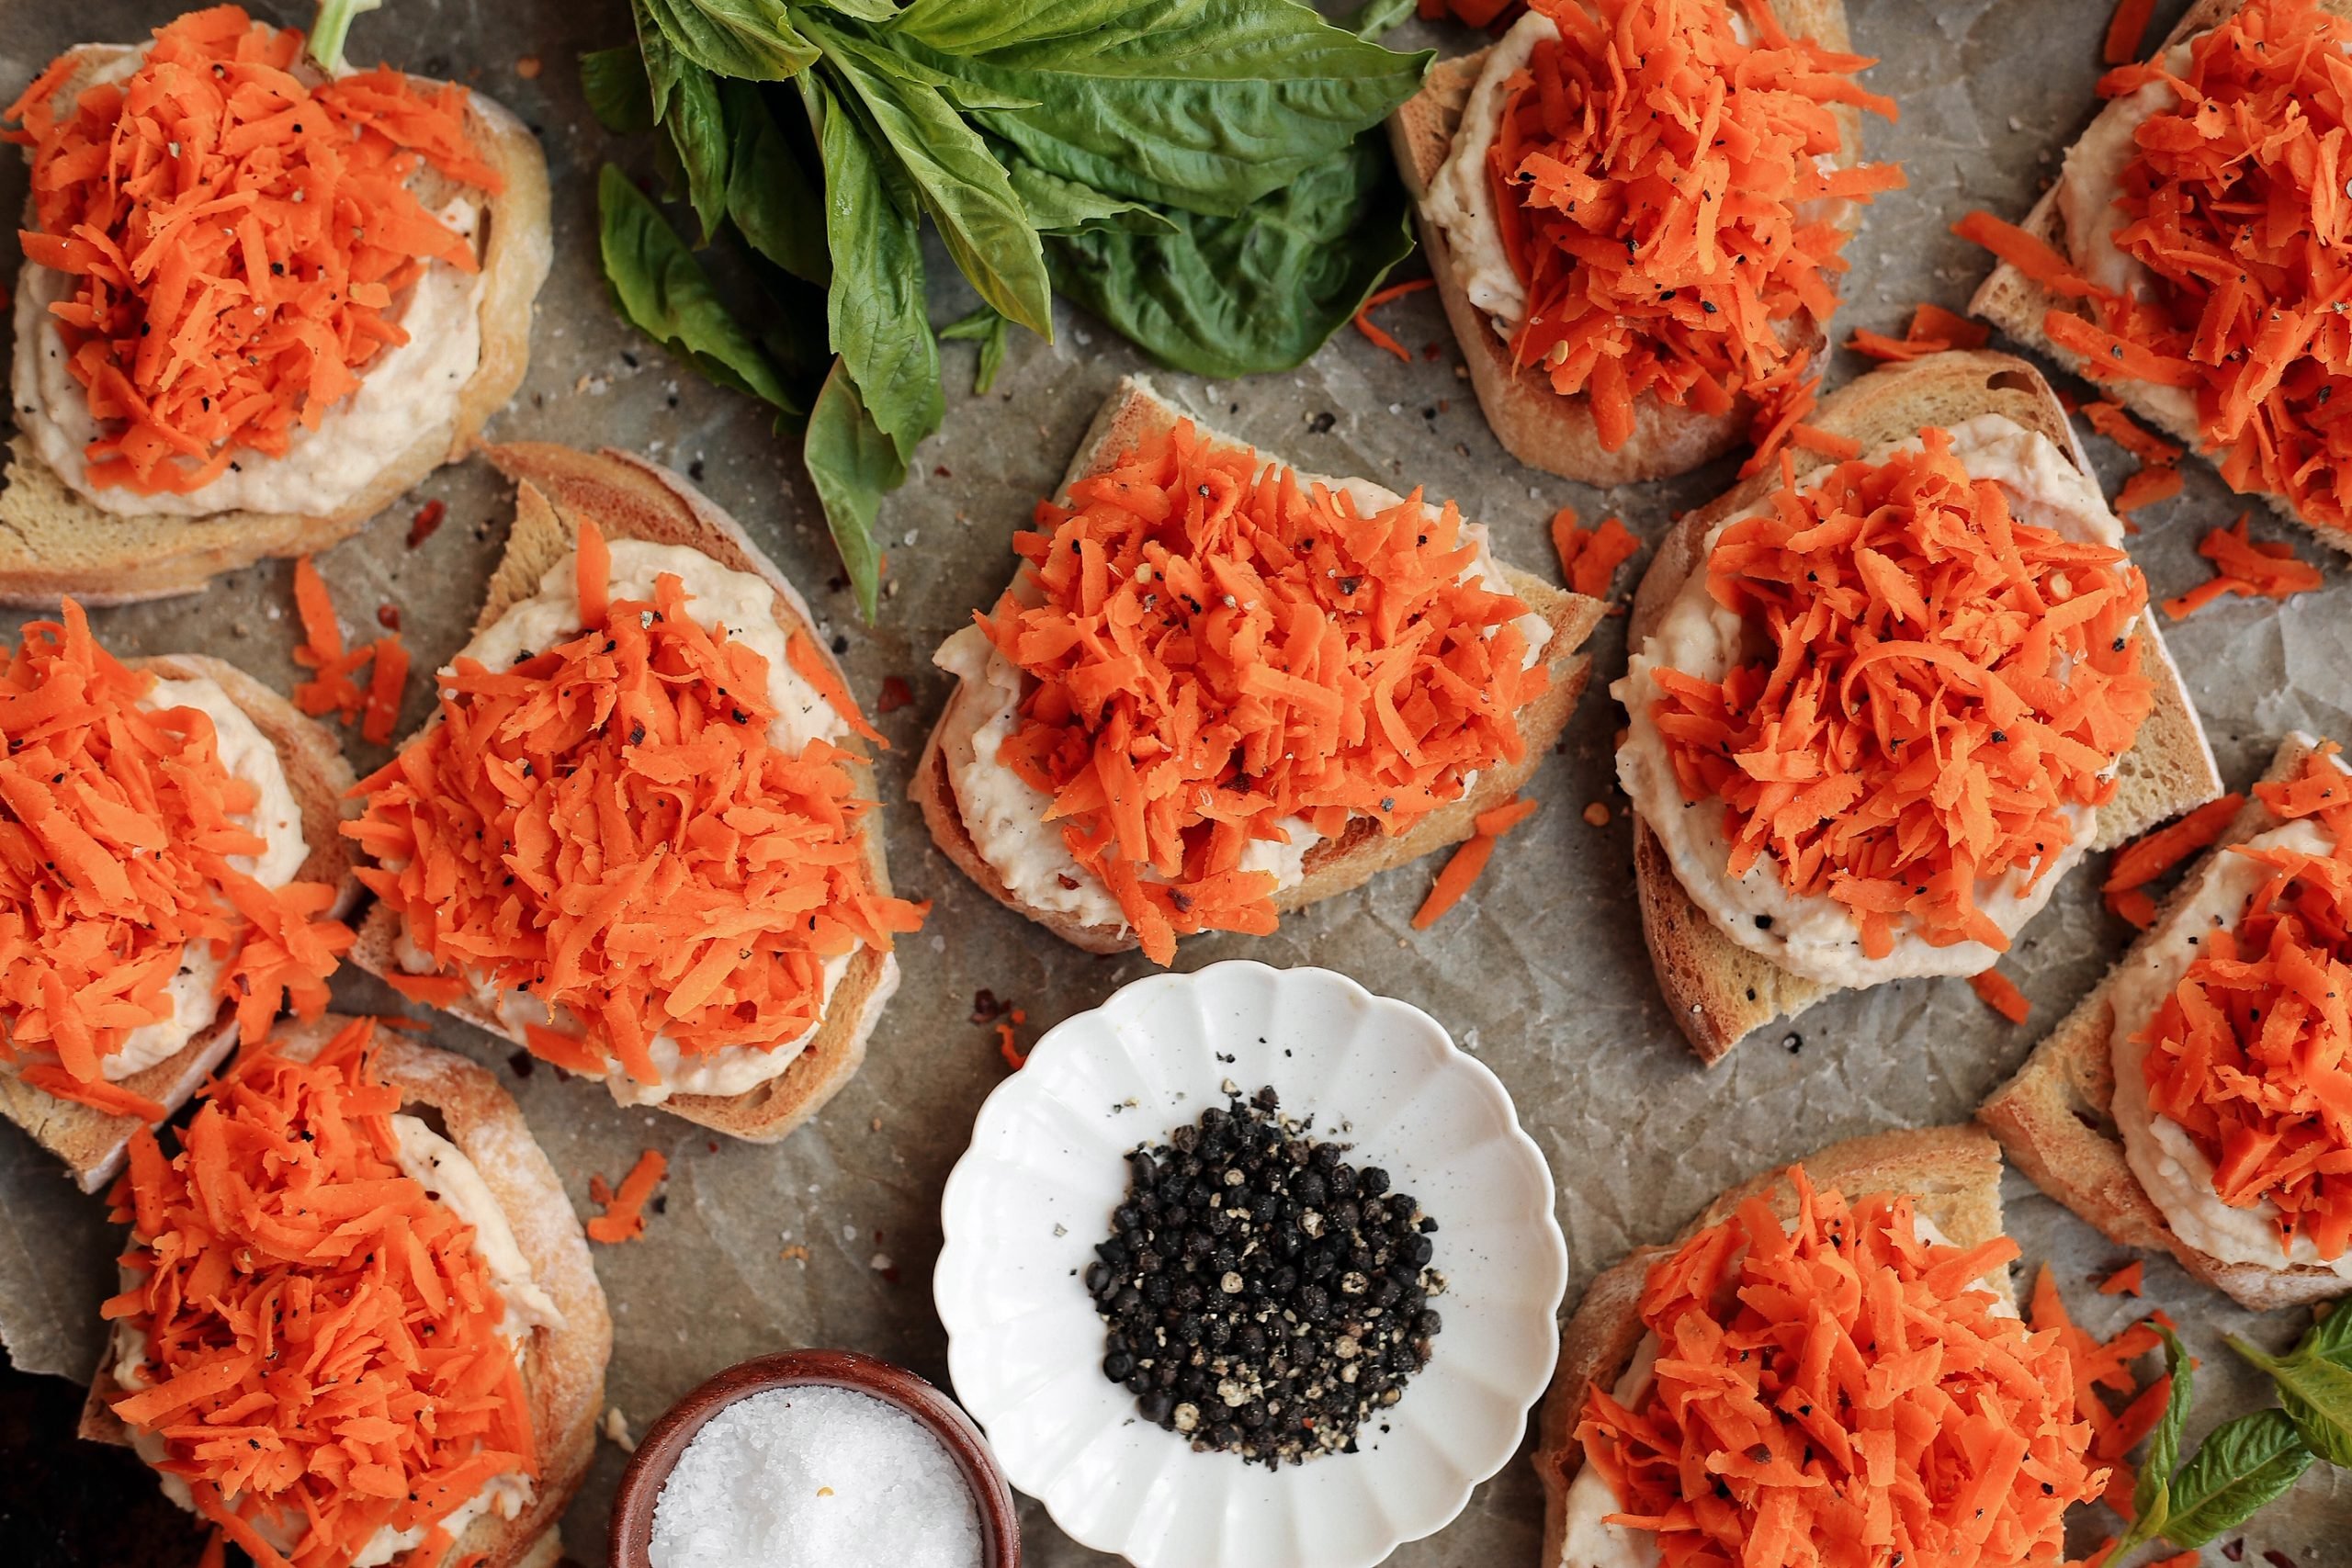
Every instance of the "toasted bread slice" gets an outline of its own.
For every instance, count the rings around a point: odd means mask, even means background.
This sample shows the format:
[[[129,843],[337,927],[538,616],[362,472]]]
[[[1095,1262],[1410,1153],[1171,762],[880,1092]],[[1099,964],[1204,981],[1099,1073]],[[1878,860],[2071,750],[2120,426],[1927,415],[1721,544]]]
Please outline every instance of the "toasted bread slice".
[[[1460,263],[1443,229],[1428,215],[1430,183],[1447,159],[1470,96],[1492,47],[1432,65],[1419,92],[1396,110],[1387,123],[1392,150],[1416,209],[1419,234],[1487,420],[1504,449],[1525,465],[1601,488],[1684,474],[1744,443],[1757,410],[1753,399],[1741,395],[1723,415],[1708,415],[1666,403],[1651,393],[1636,399],[1634,434],[1613,453],[1601,446],[1588,398],[1561,396],[1538,367],[1514,367],[1510,346],[1465,292]],[[1773,10],[1787,32],[1843,52],[1850,42],[1843,0],[1774,0]],[[1832,111],[1841,129],[1837,164],[1851,167],[1860,158],[1860,115],[1852,106],[1837,106]],[[1790,346],[1807,348],[1819,365],[1829,323],[1803,317],[1794,326]],[[1848,202],[1840,208],[1839,226],[1850,235],[1859,225],[1859,209]]]
[[[515,115],[477,91],[469,91],[466,127],[485,162],[499,172],[504,188],[488,198],[478,245],[483,282],[478,310],[481,352],[473,374],[447,403],[442,420],[383,466],[348,503],[325,515],[227,512],[198,517],[114,513],[95,506],[51,470],[22,431],[12,436],[0,502],[0,604],[50,605],[69,593],[88,606],[121,604],[196,592],[212,576],[266,558],[318,552],[346,537],[435,468],[461,458],[473,447],[487,420],[509,400],[526,372],[533,301],[552,264],[550,198],[545,156],[535,135]],[[101,69],[131,52],[130,46],[85,45],[75,51],[85,73]]]
[[[1747,1034],[1776,1018],[1792,1017],[1838,987],[1793,974],[1733,942],[1694,904],[1673,874],[1664,845],[1637,813],[1634,823],[1635,880],[1645,931],[1660,986],[1677,1022],[1703,1059],[1713,1065]],[[2086,474],[2090,467],[2065,413],[2039,372],[2013,356],[1978,351],[1938,355],[1868,373],[1824,400],[1813,423],[1824,430],[1855,439],[1865,452],[1977,414],[1999,413],[2049,438]],[[2119,768],[2119,796],[2098,811],[2096,848],[2109,847],[2222,794],[2221,779],[2193,707],[2151,615],[2142,620],[2143,660],[2155,685],[2154,708]],[[1662,543],[1637,590],[1629,626],[1629,645],[1636,650],[1652,635],[1688,575],[1699,568],[1701,543],[1717,521],[1757,503],[1780,485],[1777,471],[1755,475],[1710,504],[1688,513]],[[1792,456],[1800,479],[1828,461],[1801,450]]]
[[[537,591],[543,572],[573,549],[581,518],[592,518],[608,539],[630,538],[695,548],[729,569],[759,576],[775,592],[775,618],[786,632],[804,629],[844,690],[848,687],[800,593],[735,521],[678,475],[643,459],[611,450],[592,453],[553,445],[526,443],[491,446],[486,455],[518,485],[515,519],[474,627],[478,633]],[[872,1029],[899,980],[896,957],[868,948],[854,955],[814,1037],[786,1072],[737,1096],[673,1095],[660,1108],[712,1129],[754,1144],[778,1141],[814,1113],[859,1069]],[[352,962],[378,976],[401,973],[395,955],[400,917],[380,902],[369,909],[352,952]],[[526,1045],[522,1032],[469,996],[444,1010],[487,1032]],[[861,838],[866,875],[878,895],[890,892],[878,816],[868,818]],[[876,801],[872,765],[863,742],[850,736],[836,744],[853,755],[854,792],[860,800]]]
[[[2083,356],[2052,343],[2043,325],[2052,309],[2079,312],[2075,305],[2048,290],[2007,262],[1996,263],[1970,302],[1971,312],[1996,325],[2004,333],[2074,374],[2083,373]],[[2148,394],[2146,384],[2128,379],[2098,382],[2099,389],[2144,421],[2191,449],[2213,458],[2194,423],[2181,421],[2175,408]],[[2196,0],[2154,52],[2159,53],[2226,20],[2239,9],[2244,0]],[[2052,183],[2019,225],[2065,255],[2069,253],[2056,181]],[[2305,523],[2323,542],[2352,553],[2352,533],[2302,520],[2283,495],[2252,491],[2282,518]],[[2319,0],[2322,10],[2352,17],[2352,0]],[[2111,101],[2099,109],[2099,118],[2124,112]]]
[[[1567,1492],[1582,1464],[1583,1450],[1574,1434],[1590,1388],[1613,1386],[1632,1359],[1645,1332],[1638,1307],[1649,1269],[1698,1231],[1728,1218],[1748,1198],[1765,1194],[1784,1223],[1795,1214],[1795,1193],[1783,1168],[1722,1193],[1668,1245],[1639,1247],[1595,1279],[1564,1331],[1561,1355],[1541,1414],[1538,1440],[1532,1459],[1545,1495],[1544,1543],[1540,1568],[1589,1568],[1563,1559]],[[1960,1247],[1975,1247],[2002,1235],[1999,1150],[1980,1129],[1964,1126],[1883,1133],[1834,1144],[1800,1161],[1816,1188],[1838,1190],[1850,1199],[1882,1191],[1913,1196],[1916,1211]]]
[[[560,1182],[517,1107],[489,1071],[458,1055],[379,1031],[376,1057],[387,1079],[402,1090],[403,1109],[421,1107],[438,1115],[445,1134],[473,1163],[511,1226],[535,1281],[548,1292],[562,1317],[561,1327],[536,1326],[520,1347],[521,1371],[541,1464],[532,1504],[511,1521],[488,1511],[454,1544],[447,1561],[464,1562],[481,1552],[480,1568],[541,1568],[560,1557],[559,1522],[592,1460],[612,1340],[609,1314],[582,1227]],[[93,1377],[77,1433],[85,1439],[130,1447],[131,1436],[109,1405],[125,1392],[114,1379],[110,1348]],[[288,1025],[276,1043],[289,1055],[307,1059],[352,1020],[330,1013],[317,1021]]]
[[[2222,1261],[2190,1246],[2177,1235],[2132,1171],[2111,1108],[2115,1085],[2111,1058],[2114,979],[2143,948],[2164,931],[2169,913],[2189,899],[2229,847],[2282,825],[2259,799],[2250,796],[2217,843],[2198,860],[2123,960],[2040,1042],[2018,1073],[1986,1100],[1976,1112],[2019,1169],[2046,1192],[2120,1245],[2169,1252],[2188,1271],[2256,1312],[2306,1303],[2352,1292],[2352,1285],[2327,1269],[2303,1264],[2279,1269]],[[2317,746],[2309,736],[2292,735],[2281,742],[2264,778],[2274,781],[2290,777]]]
[[[1589,676],[1590,658],[1579,650],[1607,609],[1601,601],[1551,587],[1531,574],[1507,564],[1503,570],[1513,592],[1553,627],[1547,664],[1551,686],[1521,715],[1525,754],[1483,773],[1463,798],[1431,812],[1409,830],[1394,838],[1384,837],[1370,820],[1355,820],[1340,838],[1317,843],[1304,857],[1304,880],[1276,895],[1276,908],[1283,914],[1354,887],[1375,874],[1473,836],[1475,816],[1510,798],[1534,771],[1564,728]],[[972,841],[956,801],[942,739],[968,692],[960,681],[931,732],[909,788],[940,849],[990,897],[1084,950],[1107,954],[1136,947],[1136,934],[1122,926],[1088,924],[1071,914],[1035,908],[1018,899]],[[1062,497],[1078,481],[1113,464],[1141,437],[1166,430],[1184,417],[1141,378],[1127,378],[1100,410],[1064,477]]]
[[[355,852],[337,829],[352,809],[344,797],[355,778],[334,736],[266,686],[224,661],[203,656],[177,654],[126,661],[165,679],[211,678],[275,747],[300,812],[308,854],[296,877],[337,887],[334,914],[345,915],[356,902]],[[51,1095],[11,1075],[0,1074],[0,1113],[25,1128],[38,1143],[65,1162],[84,1191],[99,1191],[117,1173],[139,1118],[115,1115]],[[179,1051],[121,1081],[123,1087],[175,1111],[235,1045],[238,1032],[233,1008],[224,1002],[213,1022]]]

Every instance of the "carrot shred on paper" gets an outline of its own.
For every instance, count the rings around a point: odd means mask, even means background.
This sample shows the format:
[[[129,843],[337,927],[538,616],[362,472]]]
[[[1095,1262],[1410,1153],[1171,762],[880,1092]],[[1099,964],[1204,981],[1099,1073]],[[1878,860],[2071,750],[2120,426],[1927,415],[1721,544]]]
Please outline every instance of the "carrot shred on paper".
[[[2156,906],[2153,897],[2143,889],[2137,887],[2104,893],[2102,901],[2109,910],[2138,930],[2145,930],[2153,926],[2156,913]]]
[[[2103,40],[2102,57],[2104,63],[2112,66],[2127,64],[2138,58],[2154,10],[2154,0],[2118,0]]]
[[[2256,541],[2248,536],[2250,514],[2242,513],[2232,527],[2209,530],[2197,547],[2199,554],[2213,563],[2214,576],[2187,592],[2165,601],[2163,606],[2169,618],[2180,619],[2223,595],[2283,599],[2321,587],[2324,580],[2320,569],[2296,558],[2292,547],[2282,541]]]
[[[1476,834],[1455,849],[1438,875],[1429,895],[1410,919],[1414,930],[1426,930],[1455,906],[1483,873],[1491,857],[1497,840],[1492,835]]]
[[[1383,288],[1367,298],[1353,315],[1353,323],[1368,340],[1408,364],[1412,362],[1412,355],[1398,341],[1371,320],[1370,312],[1381,306],[1416,291],[1434,287],[1434,277],[1420,277]]]
[[[1608,597],[1619,568],[1639,551],[1641,542],[1614,516],[1604,519],[1596,530],[1586,530],[1577,525],[1577,514],[1572,507],[1562,507],[1555,515],[1550,529],[1565,578],[1572,591],[1596,599]]]
[[[1846,345],[1872,358],[1887,362],[1905,362],[1958,349],[1977,349],[1989,343],[1990,328],[1930,302],[1917,305],[1905,336],[1898,340],[1869,330],[1857,330]]]
[[[1969,984],[1979,998],[2014,1025],[2026,1022],[2030,1009],[2030,1001],[2012,981],[1996,971],[1988,969],[1969,977]]]
[[[2120,404],[2110,399],[2102,398],[2083,405],[2080,412],[2097,432],[2118,444],[2148,467],[2161,467],[2177,462],[2184,454],[2181,446],[2149,431]]]
[[[293,570],[294,593],[302,639],[292,651],[295,662],[318,673],[296,686],[292,698],[300,710],[314,717],[335,712],[344,723],[360,722],[363,738],[378,745],[390,743],[410,669],[410,654],[396,629],[357,649],[347,649],[332,597],[311,556],[297,557]],[[373,665],[368,684],[363,687],[356,677]]]
[[[2245,804],[2245,796],[2232,792],[2206,804],[2170,823],[2141,835],[2115,852],[2102,891],[2117,892],[2138,888],[2164,874],[2177,864],[2217,841]]]
[[[618,1244],[641,1237],[647,1230],[643,1209],[668,1171],[668,1160],[660,1151],[649,1149],[642,1152],[616,1191],[611,1193],[605,1212],[590,1219],[584,1227],[590,1239],[605,1244]]]
[[[2181,492],[2183,482],[2179,470],[2174,467],[2142,468],[2131,475],[2112,502],[2112,509],[2120,516],[2172,498]]]
[[[2144,1260],[2136,1258],[2110,1273],[2098,1287],[2099,1294],[2108,1295],[2128,1294],[2137,1296],[2143,1294]]]

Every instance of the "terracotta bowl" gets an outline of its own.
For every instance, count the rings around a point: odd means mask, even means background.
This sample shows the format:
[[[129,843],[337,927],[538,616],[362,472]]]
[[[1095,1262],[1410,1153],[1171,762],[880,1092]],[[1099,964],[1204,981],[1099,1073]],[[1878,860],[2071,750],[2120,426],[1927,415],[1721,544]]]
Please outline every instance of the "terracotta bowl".
[[[841,1387],[865,1393],[899,1408],[932,1432],[947,1450],[968,1483],[979,1519],[982,1568],[1019,1568],[1020,1550],[1018,1519],[1010,1488],[980,1430],[954,1402],[912,1371],[857,1352],[843,1350],[798,1350],[755,1358],[725,1370],[683,1396],[645,1433],[624,1472],[609,1520],[609,1553],[613,1568],[648,1568],[656,1500],[684,1450],[705,1424],[727,1405],[745,1396],[778,1388],[812,1385]]]

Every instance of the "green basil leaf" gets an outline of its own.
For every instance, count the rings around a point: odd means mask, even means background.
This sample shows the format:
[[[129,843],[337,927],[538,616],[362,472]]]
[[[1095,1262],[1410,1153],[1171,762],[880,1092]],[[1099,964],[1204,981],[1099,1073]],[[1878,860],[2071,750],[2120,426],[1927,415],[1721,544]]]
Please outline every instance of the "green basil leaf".
[[[1040,235],[1067,234],[1100,227],[1119,228],[1140,233],[1175,233],[1175,221],[1150,205],[1107,196],[1085,185],[1053,175],[1000,143],[993,148],[1006,170],[1009,182],[1024,209],[1029,223]]]
[[[878,608],[880,554],[873,527],[882,496],[903,482],[906,470],[896,446],[873,421],[843,361],[836,358],[810,412],[804,440],[804,457],[863,615],[871,622]]]
[[[725,205],[728,215],[742,236],[759,254],[797,276],[822,287],[831,280],[831,268],[825,243],[822,197],[782,131],[757,85],[731,81],[721,85],[731,137]]]
[[[2294,1353],[2298,1357],[2325,1358],[2352,1367],[2352,1299],[2320,1307],[2312,1327],[2298,1345]]]
[[[757,396],[790,415],[806,412],[785,387],[769,359],[719,299],[687,246],[654,206],[616,166],[607,164],[599,174],[600,252],[604,273],[620,311],[639,329],[687,356],[703,374],[719,384]]]
[[[718,75],[753,80],[785,80],[795,76],[818,60],[818,51],[794,27],[786,0],[638,0],[680,54]]]
[[[849,31],[810,20],[811,34],[912,183],[955,262],[981,297],[1004,314],[1048,339],[1052,336],[1051,289],[1040,242],[1009,181],[985,142],[941,92],[907,69],[893,51]]]
[[[903,52],[995,93],[1035,100],[1035,108],[977,110],[981,125],[1051,172],[1114,196],[1231,216],[1342,150],[1416,91],[1430,56],[1396,54],[1331,25],[1295,0],[914,0],[887,33]]]
[[[2170,1483],[2178,1462],[2183,1432],[2193,1404],[2193,1364],[2174,1330],[2158,1323],[2170,1383],[2165,1409],[2150,1436],[2134,1492],[2135,1526],[2146,1527],[2141,1539],[2152,1539],[2169,1517]]]
[[[1417,9],[1417,0],[1366,0],[1353,15],[1340,21],[1340,25],[1361,39],[1375,39],[1414,15]]]
[[[1166,365],[1217,379],[1290,368],[1303,362],[1353,313],[1413,243],[1407,201],[1379,132],[1374,131],[1233,219],[1170,210],[1175,232],[1157,235],[1101,228],[1050,240],[1057,287]]]
[[[2247,1519],[2253,1513],[2288,1490],[2312,1461],[2292,1421],[2279,1409],[2264,1409],[2228,1421],[2209,1434],[2172,1484],[2169,1513],[2159,1533],[2182,1548],[2197,1548]]]
[[[651,116],[656,124],[667,113],[683,60],[648,7],[650,0],[631,0],[630,10],[639,42],[639,51],[649,86]]]
[[[942,340],[974,341],[979,345],[973,391],[976,396],[989,392],[1001,367],[1009,339],[1010,321],[991,307],[985,304],[939,332]]]
[[[633,134],[650,130],[655,123],[650,85],[641,54],[634,44],[582,52],[578,62],[581,85],[592,113],[603,128],[613,134]]]
[[[2277,1359],[2236,1336],[2228,1336],[2227,1342],[2244,1359],[2268,1374],[2278,1390],[2282,1406],[2312,1451],[2333,1464],[2352,1469],[2352,1370],[2324,1356],[2297,1354]]]
[[[678,61],[673,89],[662,120],[685,175],[687,199],[701,227],[701,243],[707,246],[726,214],[731,141],[727,111],[720,96],[720,80],[689,59]]]
[[[817,7],[854,18],[872,22],[887,22],[895,18],[899,9],[896,0],[810,0]]]

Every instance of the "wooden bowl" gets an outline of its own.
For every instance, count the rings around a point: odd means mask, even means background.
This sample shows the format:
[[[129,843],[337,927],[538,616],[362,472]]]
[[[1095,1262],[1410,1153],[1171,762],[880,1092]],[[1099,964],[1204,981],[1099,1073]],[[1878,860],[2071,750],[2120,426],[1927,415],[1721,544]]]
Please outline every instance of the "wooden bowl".
[[[609,1551],[612,1568],[648,1568],[656,1500],[684,1450],[706,1423],[728,1404],[749,1395],[778,1388],[812,1385],[840,1387],[870,1395],[904,1412],[934,1435],[949,1452],[969,1486],[980,1526],[981,1568],[1018,1568],[1021,1555],[1018,1519],[1010,1488],[980,1430],[961,1409],[928,1382],[909,1371],[856,1351],[818,1349],[776,1353],[743,1361],[715,1375],[682,1397],[645,1433],[623,1473],[609,1521]]]

